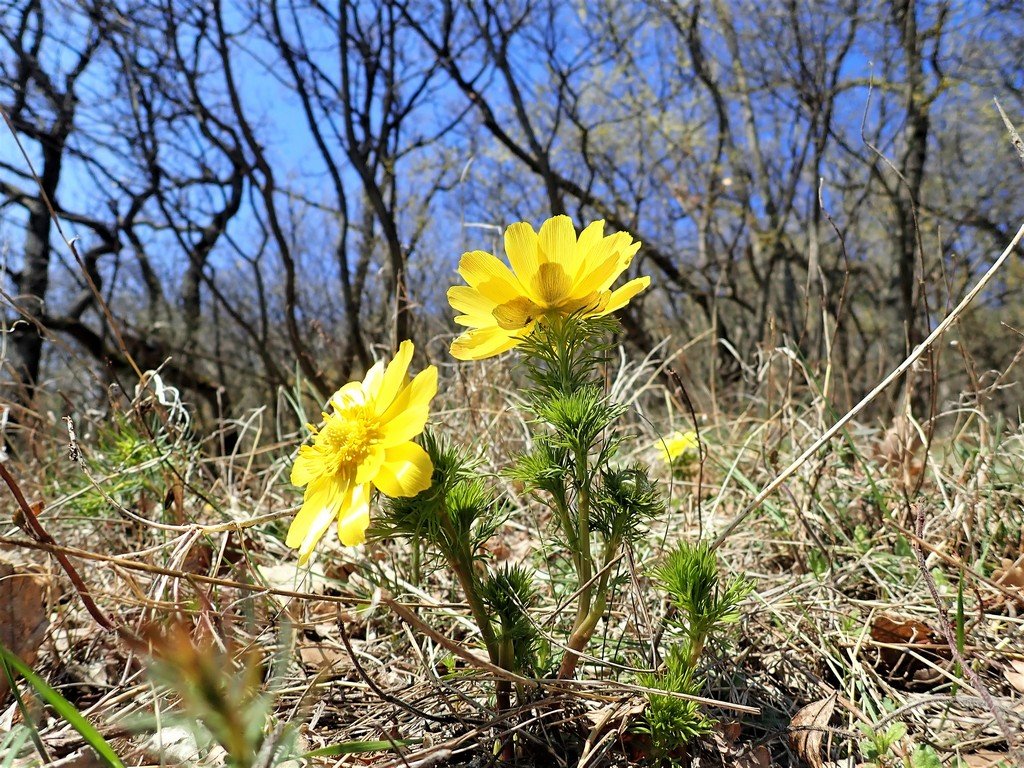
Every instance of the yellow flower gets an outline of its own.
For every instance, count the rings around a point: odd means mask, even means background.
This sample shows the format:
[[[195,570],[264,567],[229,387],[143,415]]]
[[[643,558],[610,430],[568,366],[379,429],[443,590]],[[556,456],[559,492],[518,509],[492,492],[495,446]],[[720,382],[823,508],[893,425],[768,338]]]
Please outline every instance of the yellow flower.
[[[374,487],[388,496],[409,498],[430,487],[433,467],[427,452],[411,440],[423,431],[428,417],[430,402],[437,390],[437,368],[430,365],[410,381],[407,371],[414,351],[413,342],[403,341],[393,361],[385,367],[383,359],[370,369],[362,382],[354,381],[343,386],[330,400],[332,412],[323,414],[324,424],[319,428],[309,425],[314,434],[313,444],[301,446],[291,472],[291,483],[306,487],[302,507],[290,526],[286,541],[287,547],[299,547],[299,564],[304,564],[332,521],[337,518],[340,541],[347,546],[363,543],[369,522],[369,502]]]
[[[479,360],[505,352],[523,341],[533,330],[536,324],[550,318],[577,314],[583,317],[603,316],[620,309],[649,285],[650,277],[637,277],[612,292],[611,285],[628,267],[641,244],[624,231],[604,237],[604,221],[598,221],[589,225],[577,236],[571,220],[563,215],[548,219],[536,233],[530,224],[523,222],[512,224],[505,231],[505,251],[512,269],[489,252],[474,251],[463,254],[458,271],[469,285],[451,287],[447,294],[450,305],[461,314],[455,318],[457,324],[470,328],[452,342],[451,354],[459,360]]]
[[[699,456],[699,443],[697,434],[693,429],[685,432],[677,431],[668,436],[658,439],[655,444],[665,462],[671,464],[675,463],[681,459],[691,460]]]

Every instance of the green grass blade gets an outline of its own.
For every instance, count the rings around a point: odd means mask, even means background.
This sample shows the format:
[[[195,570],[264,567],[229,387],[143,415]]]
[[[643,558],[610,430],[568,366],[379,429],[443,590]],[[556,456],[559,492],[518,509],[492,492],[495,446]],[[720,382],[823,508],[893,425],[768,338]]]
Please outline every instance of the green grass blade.
[[[34,720],[23,699],[13,672],[8,664],[0,656],[0,668],[2,668],[10,689],[15,699],[17,707],[21,711],[24,722],[34,746],[44,764],[48,764],[52,761],[36,727]]]
[[[4,756],[3,762],[0,764],[0,768],[10,768],[22,747],[31,737],[31,731],[26,727],[12,729],[0,743],[0,755]]]
[[[86,742],[110,768],[126,768],[108,743],[95,727],[91,725],[77,709],[19,658],[0,643],[0,660],[23,677],[49,706],[79,733]]]

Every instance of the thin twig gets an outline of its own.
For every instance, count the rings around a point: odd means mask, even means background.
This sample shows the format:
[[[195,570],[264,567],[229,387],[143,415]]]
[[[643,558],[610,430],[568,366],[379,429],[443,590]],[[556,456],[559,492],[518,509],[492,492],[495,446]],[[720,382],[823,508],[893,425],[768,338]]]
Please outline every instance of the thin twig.
[[[1022,225],[1004,250],[966,295],[910,354],[862,399],[756,495],[754,499],[728,524],[713,542],[710,548],[717,549],[740,524],[753,512],[783,483],[791,476],[811,457],[826,444],[894,382],[916,363],[934,343],[939,338],[952,326],[989,283],[1024,237],[1024,225]]]
[[[1011,142],[1016,150],[1022,165],[1024,165],[1024,142],[1013,124],[1010,120],[997,99],[993,99],[999,113],[1008,132]]]

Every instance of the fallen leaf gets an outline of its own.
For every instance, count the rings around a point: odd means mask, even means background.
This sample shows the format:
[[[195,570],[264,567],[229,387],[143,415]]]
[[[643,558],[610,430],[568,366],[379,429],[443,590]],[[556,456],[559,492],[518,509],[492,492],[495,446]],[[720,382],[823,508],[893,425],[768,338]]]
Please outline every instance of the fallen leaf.
[[[740,738],[742,730],[742,724],[738,722],[731,722],[720,724],[719,727],[723,740],[729,745],[735,744]]]
[[[1009,661],[1011,668],[1004,670],[1004,676],[1011,686],[1021,693],[1024,693],[1024,661],[1016,660]]]
[[[768,747],[764,745],[759,745],[741,756],[735,764],[736,768],[771,768],[771,753]]]
[[[870,638],[881,647],[877,647],[877,660],[874,665],[890,682],[903,684],[909,687],[929,686],[941,680],[941,675],[930,667],[923,659],[936,663],[948,656],[948,651],[939,641],[937,634],[926,624],[916,619],[882,615],[874,619],[870,628]]]
[[[309,644],[300,646],[298,650],[300,658],[303,664],[316,669],[328,668],[333,669],[348,659],[347,652],[342,648],[337,648],[323,644]]]
[[[1016,615],[1017,607],[1024,608],[1024,554],[1015,560],[1008,558],[1002,558],[999,566],[994,568],[991,575],[993,583],[1002,589],[997,595],[990,595],[984,601],[984,609],[988,612],[1000,612],[1005,609],[1009,609],[1012,615]]]
[[[838,695],[834,693],[828,697],[812,703],[799,710],[792,719],[789,728],[789,744],[801,760],[812,768],[823,768],[822,744],[825,733],[834,711]]]
[[[960,764],[966,768],[1011,768],[1010,756],[1004,752],[997,752],[983,749],[976,752],[960,755],[959,760]]]
[[[31,666],[47,629],[48,621],[46,606],[46,594],[49,581],[45,574],[26,566],[0,559],[0,643],[17,655],[27,664]],[[5,699],[9,688],[6,676],[0,674],[0,703]]]
[[[1008,588],[1013,588],[1024,590],[1024,555],[1015,562],[1006,557],[1001,560],[1001,566],[993,570],[992,576],[994,582]]]
[[[283,590],[313,593],[322,593],[326,591],[329,584],[323,573],[323,569],[319,563],[307,568],[298,566],[296,560],[275,565],[259,566],[259,573],[270,587]]]

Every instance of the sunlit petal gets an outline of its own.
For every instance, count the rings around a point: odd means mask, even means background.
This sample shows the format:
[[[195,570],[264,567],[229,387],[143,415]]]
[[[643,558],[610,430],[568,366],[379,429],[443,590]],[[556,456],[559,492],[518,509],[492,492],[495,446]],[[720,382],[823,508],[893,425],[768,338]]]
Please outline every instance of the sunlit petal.
[[[369,512],[369,504],[372,488],[370,483],[353,486],[349,495],[346,499],[338,513],[338,532],[341,543],[346,546],[354,546],[365,542],[365,532],[370,523]]]
[[[611,313],[620,309],[627,305],[632,298],[647,288],[650,283],[650,276],[644,276],[630,281],[626,283],[619,288],[612,292],[608,301],[601,312],[602,315]]]
[[[541,262],[560,264],[566,273],[574,274],[579,261],[577,251],[577,238],[575,229],[570,218],[564,215],[558,215],[547,220],[541,227],[538,237],[538,243]]]
[[[286,545],[300,550],[300,564],[304,564],[315,546],[329,526],[346,497],[348,489],[340,479],[335,477],[321,477],[311,483],[305,493],[302,507],[290,525],[286,539]]]
[[[447,290],[447,298],[452,308],[467,315],[488,317],[496,305],[494,301],[484,296],[477,290],[469,286],[453,286]]]
[[[533,326],[527,326],[520,334],[514,331],[509,331],[495,326],[488,328],[483,328],[467,331],[453,341],[450,350],[451,355],[459,360],[482,360],[502,353],[521,343],[521,336],[526,336]]]
[[[436,366],[428,366],[409,382],[396,398],[389,409],[382,414],[380,420],[382,426],[385,430],[388,424],[405,410],[411,408],[427,408],[430,402],[437,392],[438,374]]]
[[[395,399],[406,380],[406,375],[415,350],[411,341],[405,340],[400,344],[399,351],[385,369],[379,388],[374,398],[374,410],[378,415],[387,410]]]
[[[383,359],[376,362],[367,372],[362,383],[362,390],[367,400],[371,400],[375,398],[383,379],[385,368],[385,362]]]
[[[475,288],[481,295],[497,304],[503,303],[525,293],[519,280],[504,263],[491,254],[481,251],[472,251],[462,255],[458,269],[459,273],[471,287]]]
[[[433,469],[429,456],[423,448],[411,441],[388,449],[386,461],[374,480],[374,485],[383,493],[392,497],[411,497],[429,488],[431,484]]]
[[[291,470],[290,481],[297,486],[304,486],[317,478],[323,471],[323,462],[318,451],[313,446],[305,445],[300,447],[299,451]]]
[[[525,222],[519,222],[511,225],[506,229],[504,238],[506,254],[514,272],[523,285],[529,285],[540,263],[538,249],[538,237],[531,225]]]

